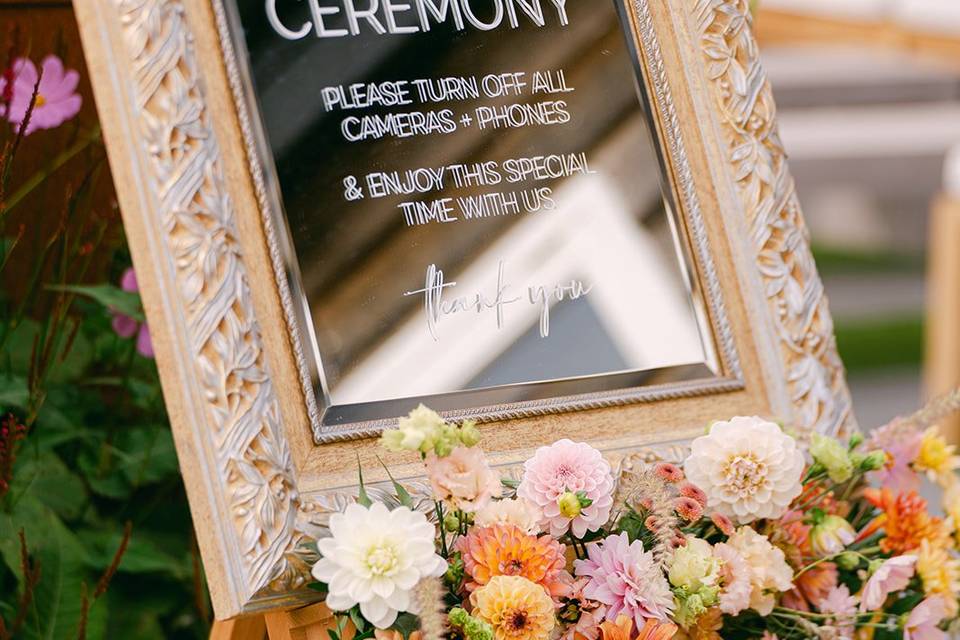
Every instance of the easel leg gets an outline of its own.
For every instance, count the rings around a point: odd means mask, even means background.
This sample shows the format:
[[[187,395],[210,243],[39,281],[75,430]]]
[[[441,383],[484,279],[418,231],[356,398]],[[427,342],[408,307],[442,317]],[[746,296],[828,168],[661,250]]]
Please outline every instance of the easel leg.
[[[935,202],[931,212],[928,281],[927,344],[925,361],[925,385],[929,396],[945,393],[960,385],[960,250],[960,198],[943,195]],[[960,418],[955,416],[941,424],[943,432],[952,442],[960,443]]]
[[[238,618],[220,622],[215,622],[211,631],[210,640],[266,640],[266,622],[264,616],[249,616],[251,617]]]
[[[215,623],[211,631],[210,640],[329,640],[328,630],[334,628],[335,622],[330,610],[324,604],[318,604],[291,611],[282,611],[259,616],[244,617]],[[344,630],[343,640],[351,640],[354,634],[353,627]]]
[[[329,609],[323,603],[291,611],[265,614],[266,626],[269,640],[329,640],[328,630],[334,627],[334,619]],[[352,629],[346,629],[342,637],[346,640],[350,640],[354,636]]]

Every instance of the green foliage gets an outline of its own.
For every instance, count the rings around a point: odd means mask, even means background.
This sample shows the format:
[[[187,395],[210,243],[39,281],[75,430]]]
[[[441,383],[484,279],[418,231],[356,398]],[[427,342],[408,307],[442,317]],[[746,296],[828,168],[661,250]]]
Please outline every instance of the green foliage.
[[[118,307],[112,297],[97,295],[76,302],[81,321],[71,349],[50,373],[44,388],[44,399],[17,458],[10,490],[0,503],[0,600],[13,603],[23,586],[17,533],[23,529],[32,558],[39,563],[41,574],[21,637],[55,639],[76,637],[81,614],[83,588],[92,589],[100,575],[109,567],[123,535],[123,522],[133,521],[133,534],[107,595],[92,602],[86,624],[86,638],[202,638],[207,634],[209,612],[198,574],[191,525],[154,363],[136,354],[133,341],[120,338],[111,331],[109,309]],[[0,410],[26,416],[32,403],[25,379],[30,356],[28,347],[41,329],[37,321],[26,319],[14,332],[0,358]],[[12,611],[0,611],[9,620]],[[98,287],[93,290],[103,292],[112,288]]]

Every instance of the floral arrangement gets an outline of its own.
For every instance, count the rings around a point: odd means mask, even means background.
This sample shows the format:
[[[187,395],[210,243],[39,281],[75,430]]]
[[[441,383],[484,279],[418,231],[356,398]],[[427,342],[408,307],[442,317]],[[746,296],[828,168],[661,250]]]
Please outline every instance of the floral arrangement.
[[[362,483],[358,501],[330,518],[330,537],[320,539],[313,574],[337,620],[330,639],[601,640],[867,638],[938,639],[960,628],[960,484],[955,473],[960,459],[932,424],[960,406],[957,392],[909,418],[896,420],[867,439],[857,434],[844,441],[816,434],[804,445],[775,423],[752,416],[713,423],[707,434],[694,440],[683,465],[626,461],[618,472],[590,445],[563,440],[541,448],[524,464],[520,480],[501,479],[478,446],[481,433],[471,421],[455,426],[422,405],[381,437],[384,448],[420,455],[433,496],[418,510],[409,491],[394,480],[392,506],[372,501]],[[932,514],[916,490],[925,475],[943,487],[945,519]]]

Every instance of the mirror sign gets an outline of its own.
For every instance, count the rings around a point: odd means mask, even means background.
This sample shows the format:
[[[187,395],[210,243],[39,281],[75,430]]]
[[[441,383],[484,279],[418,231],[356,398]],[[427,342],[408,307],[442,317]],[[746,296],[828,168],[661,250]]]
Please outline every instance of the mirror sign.
[[[393,420],[423,401],[440,410],[476,413],[522,401],[551,403],[553,399],[718,375],[716,356],[689,253],[661,167],[663,160],[651,137],[652,121],[639,80],[635,48],[618,3],[592,0],[258,0],[238,3],[234,22],[248,55],[248,97],[262,124],[260,145],[274,204],[276,225],[288,233],[287,271],[301,312],[291,322],[306,346],[324,426]]]

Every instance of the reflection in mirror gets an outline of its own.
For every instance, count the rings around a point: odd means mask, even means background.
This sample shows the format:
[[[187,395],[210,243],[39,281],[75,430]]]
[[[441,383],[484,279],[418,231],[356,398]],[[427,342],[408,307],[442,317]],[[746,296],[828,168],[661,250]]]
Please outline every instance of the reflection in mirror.
[[[289,272],[294,295],[302,298],[300,337],[312,354],[326,425],[395,418],[422,401],[440,410],[476,410],[518,402],[584,395],[719,375],[713,340],[691,269],[687,241],[674,217],[672,201],[650,133],[652,121],[638,82],[633,42],[614,0],[408,0],[404,4],[374,0],[234,0],[236,41],[249,74],[249,97],[262,124],[262,154],[281,229],[290,235]]]

